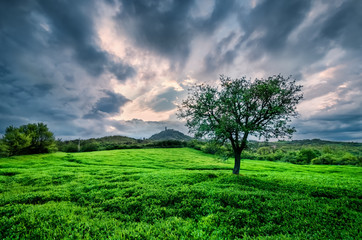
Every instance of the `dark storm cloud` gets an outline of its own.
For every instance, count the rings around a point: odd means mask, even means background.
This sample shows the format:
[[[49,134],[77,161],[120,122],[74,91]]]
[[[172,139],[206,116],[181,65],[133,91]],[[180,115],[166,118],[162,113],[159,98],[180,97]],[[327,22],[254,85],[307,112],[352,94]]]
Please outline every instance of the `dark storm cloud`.
[[[316,117],[311,119],[305,120],[296,121],[294,125],[296,126],[297,132],[295,136],[300,139],[313,138],[319,138],[331,140],[350,141],[361,141],[362,137],[362,121],[357,119],[356,117],[362,117],[359,115],[351,115],[347,116],[343,116],[331,117],[329,118],[325,116],[321,118]]]
[[[361,141],[362,137],[362,113],[361,109],[362,103],[362,99],[357,94],[350,99],[346,99],[345,95],[351,94],[345,89],[337,92],[339,99],[332,105],[321,110],[317,113],[307,118],[298,119],[293,123],[297,129],[297,136],[304,136],[303,138],[313,137],[314,138],[323,138],[332,140],[355,141]]]
[[[232,40],[236,39],[236,35],[234,31],[228,35],[228,36],[224,38],[219,42],[217,44],[214,50],[207,55],[204,60],[205,70],[206,72],[215,71],[216,68],[217,70],[220,66],[227,65],[231,65],[237,55],[237,49],[235,49],[235,46],[232,46],[231,43]]]
[[[99,99],[95,104],[90,113],[87,114],[83,117],[86,119],[90,119],[94,118],[97,119],[101,118],[106,114],[113,114],[118,113],[120,112],[120,108],[128,102],[131,101],[123,96],[123,95],[119,94],[106,90],[102,91],[106,94],[106,96]]]
[[[109,64],[108,69],[108,70],[114,74],[118,80],[123,81],[130,77],[134,76],[136,73],[135,69],[133,67],[126,65],[121,62],[116,62]]]
[[[105,53],[94,47],[94,32],[91,15],[93,14],[92,10],[94,6],[86,9],[87,13],[81,10],[86,2],[78,1],[72,4],[70,9],[68,1],[40,1],[39,4],[40,7],[39,12],[45,15],[49,22],[51,34],[49,44],[55,47],[62,48],[67,45],[73,49],[75,59],[92,74],[98,75],[103,72],[103,66],[107,59]],[[93,5],[93,2],[88,2],[87,5]]]
[[[124,63],[119,59],[113,62],[113,56],[99,48],[97,44],[98,39],[95,31],[93,18],[97,15],[94,1],[80,1],[72,2],[71,7],[69,1],[2,1],[0,4],[0,17],[1,37],[0,39],[2,56],[0,56],[0,65],[18,61],[19,57],[31,56],[36,63],[36,56],[49,54],[55,51],[61,53],[70,51],[76,63],[86,70],[90,74],[97,77],[105,71],[110,71],[120,80],[124,80],[133,75],[135,71],[132,67]],[[63,59],[63,61],[69,61],[69,59]]]
[[[298,52],[299,46],[289,46],[287,42],[289,35],[303,22],[311,7],[311,3],[309,0],[303,1],[296,0],[280,1],[270,0],[272,1],[262,1],[254,8],[241,5],[230,10],[228,15],[236,14],[240,29],[232,32],[219,41],[204,59],[204,65],[203,70],[206,74],[212,72],[216,74],[220,74],[219,69],[225,66],[232,66],[236,57],[240,55],[246,56],[249,63],[258,63],[263,57],[272,58],[279,58],[277,61],[271,60],[277,62],[281,59],[280,55],[286,52],[286,55],[301,56]],[[301,50],[300,53],[305,54],[305,50]],[[312,45],[315,43],[311,43],[307,45]],[[300,74],[294,71],[295,74]]]
[[[118,58],[100,49],[94,19],[97,15],[97,8],[94,1],[15,1],[0,1],[0,112],[2,116],[0,120],[1,132],[9,125],[40,121],[50,123],[69,126],[84,115],[84,107],[87,103],[87,98],[97,98],[97,88],[103,88],[102,83],[92,82],[97,77],[101,78],[101,74],[111,72],[118,80],[124,81],[136,73],[135,69]],[[98,107],[107,112],[113,110],[102,101]],[[84,88],[91,84],[93,88]],[[116,98],[119,104],[120,99]]]
[[[95,106],[95,110],[100,111],[107,113],[115,113],[119,112],[119,108],[129,101],[129,99],[125,98],[123,95],[108,91],[104,90],[106,91],[104,91],[107,96],[99,99],[96,103]]]
[[[283,47],[284,47],[288,36],[304,19],[309,10],[311,5],[309,0],[299,1],[301,0],[290,0],[286,1],[270,0],[263,2],[255,7],[248,16],[246,20],[241,15],[241,23],[242,27],[246,32],[246,40],[250,35],[256,31],[261,31],[264,35],[254,42],[258,47],[262,46],[264,50],[271,51],[277,51]]]
[[[130,23],[130,25],[126,27],[128,31],[140,45],[145,45],[146,48],[152,48],[162,54],[179,56],[182,58],[187,57],[189,53],[189,42],[191,38],[191,25],[188,19],[188,13],[193,2],[189,0],[183,1],[168,2],[162,1],[150,1],[122,1],[122,11],[118,17],[122,24]]]
[[[121,10],[117,17],[120,28],[127,32],[136,42],[141,48],[151,49],[182,64],[187,60],[190,52],[190,45],[193,38],[200,34],[211,34],[222,22],[228,15],[233,6],[233,1],[226,2],[221,0],[216,0],[211,15],[203,18],[191,15],[191,10],[196,7],[194,0],[157,1],[142,0],[130,1],[122,1]]]
[[[308,0],[304,1],[294,0],[286,1],[273,0],[269,1],[263,1],[254,8],[249,10],[244,8],[238,14],[242,35],[234,50],[240,54],[244,52],[248,54],[248,60],[252,62],[257,62],[263,57],[269,60],[269,63],[278,62],[283,62],[283,58],[295,62],[292,70],[295,74],[299,74],[300,69],[322,59],[332,48],[339,47],[348,50],[360,50],[349,53],[352,56],[360,58],[359,52],[362,48],[362,2],[358,0],[348,0],[344,1],[340,4],[336,1],[312,1]],[[295,34],[293,42],[289,39],[292,33],[298,29],[302,23],[318,11],[322,4],[328,9],[319,15],[311,22]],[[276,68],[273,64],[271,68]]]
[[[184,92],[176,91],[174,88],[170,87],[161,93],[157,95],[146,105],[150,106],[155,112],[159,112],[168,111],[173,109],[177,106],[174,103],[178,96],[179,96]]]
[[[97,41],[93,18],[96,9],[95,2],[91,1],[82,1],[72,2],[72,6],[70,9],[68,1],[40,1],[39,4],[43,14],[46,15],[51,26],[52,36],[50,43],[55,45],[57,47],[64,45],[71,47],[74,51],[74,55],[77,62],[83,66],[90,73],[94,75],[99,75],[107,69],[115,75],[120,80],[124,80],[133,75],[135,71],[132,67],[121,63],[116,63],[112,62],[111,57],[107,52],[103,51],[97,47]]]
[[[344,47],[349,48],[356,50],[362,50],[362,1],[358,0],[352,0],[348,1],[344,1],[338,8],[333,9],[329,17],[325,22],[320,32],[320,36],[328,39],[336,41]]]

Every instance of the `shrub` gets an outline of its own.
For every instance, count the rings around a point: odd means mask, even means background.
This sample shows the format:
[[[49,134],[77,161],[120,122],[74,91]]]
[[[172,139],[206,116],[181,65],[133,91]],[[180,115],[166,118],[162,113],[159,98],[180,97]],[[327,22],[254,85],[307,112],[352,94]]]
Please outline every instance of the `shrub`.
[[[304,148],[306,149],[302,149],[298,152],[296,157],[298,165],[299,164],[310,164],[312,159],[313,159],[320,156],[321,154],[318,150],[309,148]]]
[[[65,145],[61,148],[61,151],[66,152],[78,152],[78,145],[73,143],[69,143]]]
[[[6,128],[6,131],[4,136],[2,140],[3,142],[6,146],[6,150],[9,156],[15,155],[26,154],[28,151],[28,149],[31,144],[32,140],[31,136],[28,135],[23,132],[18,128],[12,127],[14,126],[10,126]]]
[[[187,147],[189,147],[197,150],[201,150],[202,146],[206,143],[204,143],[195,139],[192,140],[187,142]]]
[[[293,151],[290,151],[281,158],[280,161],[285,162],[289,162],[295,164],[298,162],[297,157],[297,152]]]
[[[340,165],[362,165],[362,158],[354,156],[353,154],[346,152],[345,154],[340,157],[336,157],[335,155],[331,154],[323,154],[322,156],[315,158],[312,160],[312,164],[321,164]]]
[[[8,150],[9,150],[7,145],[6,145],[2,139],[0,139],[0,157],[7,157],[9,154]]]
[[[210,141],[205,144],[201,146],[201,151],[203,151],[205,153],[217,155],[223,160],[227,160],[229,158],[233,156],[233,151],[230,145],[229,144],[225,144],[223,145],[217,142],[213,141]]]
[[[341,158],[337,159],[335,163],[338,165],[358,165],[359,162],[357,157],[350,153],[346,152]]]
[[[244,159],[249,159],[254,160],[258,159],[258,155],[255,153],[248,151],[243,151],[241,155],[241,158]]]
[[[257,151],[258,154],[261,155],[267,155],[273,153],[273,150],[269,147],[260,147]]]
[[[85,143],[82,147],[81,145],[81,151],[84,152],[97,151],[98,149],[98,144],[94,142],[87,142],[89,143]]]
[[[283,151],[279,150],[275,151],[274,153],[267,155],[267,160],[272,161],[279,161],[284,157],[285,153]]]
[[[311,163],[315,165],[321,165],[334,164],[336,160],[334,156],[334,155],[327,153],[313,159],[312,159]]]
[[[217,145],[217,144],[212,142],[208,142],[208,143],[202,146],[201,149],[204,153],[213,154],[215,154],[219,152],[221,147],[222,146]]]
[[[186,142],[178,140],[166,140],[162,141],[156,142],[155,146],[157,147],[170,148],[175,148],[184,147],[186,146]]]

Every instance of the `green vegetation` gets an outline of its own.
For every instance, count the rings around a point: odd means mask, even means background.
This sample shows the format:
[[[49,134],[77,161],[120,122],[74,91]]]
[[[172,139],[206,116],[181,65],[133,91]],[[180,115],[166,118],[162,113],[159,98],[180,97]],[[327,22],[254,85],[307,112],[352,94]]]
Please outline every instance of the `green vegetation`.
[[[234,239],[238,238],[279,239],[361,239],[362,209],[362,169],[354,166],[336,166],[300,165],[278,162],[243,160],[240,171],[241,175],[230,174],[233,167],[233,160],[221,161],[217,157],[184,147],[181,149],[142,149],[103,151],[87,153],[55,153],[0,158],[0,239],[190,239]]]
[[[294,81],[279,75],[277,75],[263,79],[248,80],[244,77],[234,79],[220,75],[220,87],[213,86],[206,84],[198,84],[191,88],[188,96],[179,107],[178,117],[186,120],[186,125],[190,131],[194,133],[197,138],[205,136],[221,143],[229,143],[231,147],[235,161],[233,173],[239,175],[241,155],[246,148],[249,136],[262,136],[268,139],[273,138],[290,137],[296,129],[290,125],[291,118],[297,116],[296,106],[303,97],[301,91],[302,85],[296,85]]]
[[[64,141],[60,140],[57,140],[57,145],[59,150],[65,152],[84,152],[104,150],[122,149],[127,148],[139,148],[139,144],[143,141],[123,136],[106,136],[108,137],[97,138],[85,139],[87,140],[81,139]]]
[[[282,162],[287,162],[295,164],[304,165],[312,164],[319,165],[353,165],[362,166],[362,143],[344,142],[332,142],[315,139],[313,140],[281,141],[275,142],[257,142],[253,141],[249,142],[248,147],[242,154],[242,158],[256,160],[264,160]],[[227,144],[221,145],[213,141],[204,142],[202,141],[193,140],[188,142],[187,146],[204,152],[205,153],[215,154],[224,159],[232,156],[233,152],[230,145]]]
[[[104,150],[125,149],[130,149],[153,148],[177,148],[186,147],[187,145],[186,141],[176,140],[152,140],[146,139],[142,140],[121,136],[108,136],[108,137],[85,139],[86,140],[72,140],[64,141],[58,140],[57,143],[58,148],[60,151],[72,153],[73,152],[81,152],[100,151]]]
[[[0,146],[0,156],[8,156],[28,154],[41,153],[46,153],[53,152],[57,150],[53,133],[49,131],[47,125],[42,123],[35,124],[31,124],[23,125],[18,128],[11,126],[6,128],[4,137],[1,139]]]

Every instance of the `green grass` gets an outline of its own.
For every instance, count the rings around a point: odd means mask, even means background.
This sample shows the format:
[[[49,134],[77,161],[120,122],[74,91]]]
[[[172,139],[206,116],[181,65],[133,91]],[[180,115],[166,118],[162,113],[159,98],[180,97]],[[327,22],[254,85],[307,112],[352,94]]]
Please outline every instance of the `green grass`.
[[[340,166],[296,165],[285,163],[243,160],[241,170],[241,177],[231,174],[233,163],[232,159],[226,162],[192,149],[154,149],[120,150],[70,154],[62,153],[21,156],[0,159],[0,239],[191,239],[233,239],[237,238],[280,239],[362,239],[362,168],[349,166]]]

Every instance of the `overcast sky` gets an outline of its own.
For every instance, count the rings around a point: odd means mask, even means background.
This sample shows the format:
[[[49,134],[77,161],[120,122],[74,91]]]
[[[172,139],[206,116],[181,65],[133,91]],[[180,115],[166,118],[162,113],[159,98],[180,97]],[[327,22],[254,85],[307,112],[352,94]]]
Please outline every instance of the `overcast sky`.
[[[164,1],[150,0],[76,0],[38,0],[6,0],[0,2],[0,134],[10,125],[19,126],[27,123],[44,122],[57,137],[65,139],[97,137],[111,135],[122,135],[139,138],[148,137],[166,127],[187,132],[184,124],[175,117],[177,103],[187,96],[187,90],[192,84],[205,82],[211,84],[217,83],[220,73],[231,77],[264,78],[277,74],[290,75],[303,85],[304,97],[298,108],[301,117],[292,121],[297,130],[294,139],[320,138],[329,140],[362,141],[362,0],[275,0],[267,1],[257,0],[243,1],[221,0],[168,0]]]

